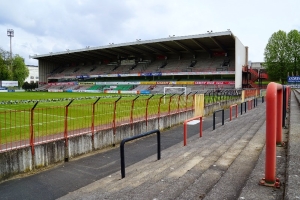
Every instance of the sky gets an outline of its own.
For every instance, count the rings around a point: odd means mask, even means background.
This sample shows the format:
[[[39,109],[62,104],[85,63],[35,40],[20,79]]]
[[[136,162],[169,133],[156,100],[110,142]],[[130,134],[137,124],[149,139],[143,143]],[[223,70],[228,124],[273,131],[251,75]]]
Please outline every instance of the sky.
[[[7,29],[14,29],[14,37],[12,37],[12,48],[13,54],[18,54],[25,59],[25,65],[38,65],[38,60],[30,59],[28,55],[37,55],[63,51],[81,49],[87,46],[95,47],[108,45],[112,43],[116,44],[136,41],[136,39],[147,40],[166,38],[170,35],[185,36],[205,33],[209,30],[220,32],[230,30],[244,45],[249,47],[249,60],[253,62],[264,62],[264,50],[272,34],[280,30],[287,32],[295,29],[300,31],[300,0],[294,0],[193,0],[68,0],[12,0],[8,1],[0,0],[0,48],[10,51],[10,39],[7,35]]]

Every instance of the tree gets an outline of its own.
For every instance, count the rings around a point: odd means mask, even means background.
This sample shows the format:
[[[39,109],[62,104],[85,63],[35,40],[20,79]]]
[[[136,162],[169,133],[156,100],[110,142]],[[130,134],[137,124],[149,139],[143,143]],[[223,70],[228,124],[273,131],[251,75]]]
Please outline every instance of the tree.
[[[0,80],[7,80],[18,81],[19,86],[22,86],[24,82],[24,80],[28,77],[29,73],[29,71],[24,62],[24,59],[18,55],[15,55],[15,56],[11,58],[9,52],[4,50],[0,48]]]
[[[288,33],[287,38],[289,57],[289,62],[290,66],[289,67],[289,71],[293,73],[294,75],[299,74],[300,70],[300,34],[297,30],[293,30]]]
[[[6,64],[5,65],[5,61],[0,55],[0,80],[9,80],[11,77],[11,71],[9,71],[9,70]]]
[[[13,80],[18,81],[18,85],[21,86],[23,85],[24,81],[29,75],[29,71],[24,62],[24,59],[18,55],[16,55],[13,60],[12,64],[12,68]]]
[[[277,32],[273,33],[268,42],[265,49],[264,56],[265,61],[264,65],[271,80],[280,80],[283,85],[285,83],[288,74],[295,74],[300,68],[299,63],[300,65],[300,33],[296,30],[292,30],[287,35],[285,31],[280,30]]]

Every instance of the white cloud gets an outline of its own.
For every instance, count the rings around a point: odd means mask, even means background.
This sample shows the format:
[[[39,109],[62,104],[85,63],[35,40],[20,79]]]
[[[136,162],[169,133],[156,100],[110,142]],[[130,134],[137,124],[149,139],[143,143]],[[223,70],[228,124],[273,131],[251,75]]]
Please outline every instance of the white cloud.
[[[139,38],[143,40],[163,38],[173,35],[180,36],[204,33],[209,30],[216,32],[230,29],[241,41],[245,46],[249,46],[249,60],[256,61],[263,61],[263,52],[269,38],[275,31],[282,30],[288,32],[293,29],[300,29],[300,18],[298,10],[300,6],[300,2],[296,0],[281,1],[277,0],[246,0],[242,1],[236,0],[221,1],[189,0],[185,1],[167,0],[163,1],[153,0],[149,1],[131,0],[101,0],[97,1],[89,0],[66,0],[62,1],[56,0],[49,1],[33,0],[24,0],[20,1],[12,0],[0,2],[0,47],[9,50],[9,39],[6,35],[6,30],[12,28],[15,32],[15,36],[12,41],[13,53],[18,54],[25,58],[26,64],[37,64],[36,60],[28,59],[28,55],[39,54],[45,54],[50,52],[63,51],[67,49],[78,49],[87,46],[102,46],[112,42],[119,43],[134,41]]]

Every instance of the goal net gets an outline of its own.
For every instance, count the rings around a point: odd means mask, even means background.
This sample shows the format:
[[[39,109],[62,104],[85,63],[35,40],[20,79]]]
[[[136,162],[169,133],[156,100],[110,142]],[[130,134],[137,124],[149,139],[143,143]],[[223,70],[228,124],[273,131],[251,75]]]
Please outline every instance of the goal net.
[[[164,87],[164,95],[168,95],[169,94],[171,95],[176,94],[180,94],[178,95],[182,94],[186,95],[187,91],[187,88],[185,87]]]
[[[164,95],[182,95],[180,94],[185,95],[187,94],[187,88],[185,87],[164,87]],[[166,101],[166,96],[164,98],[164,104]]]

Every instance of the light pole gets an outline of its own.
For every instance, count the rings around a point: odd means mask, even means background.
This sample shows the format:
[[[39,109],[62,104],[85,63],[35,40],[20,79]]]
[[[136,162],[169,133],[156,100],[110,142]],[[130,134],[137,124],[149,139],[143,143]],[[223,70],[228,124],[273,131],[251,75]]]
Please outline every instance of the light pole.
[[[10,37],[10,57],[12,60],[12,45],[11,42],[13,36],[14,38],[14,30],[12,29],[8,29],[7,32],[7,36]]]

